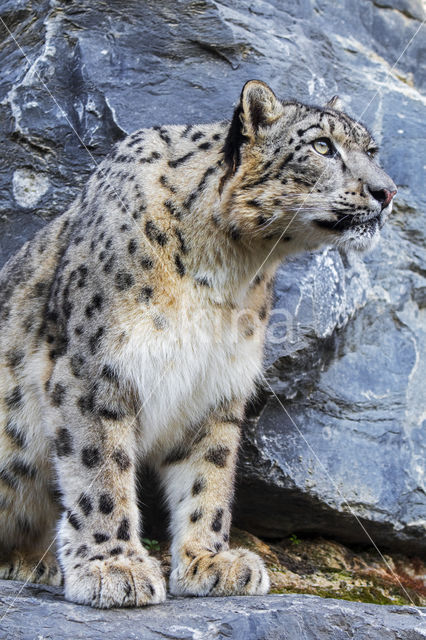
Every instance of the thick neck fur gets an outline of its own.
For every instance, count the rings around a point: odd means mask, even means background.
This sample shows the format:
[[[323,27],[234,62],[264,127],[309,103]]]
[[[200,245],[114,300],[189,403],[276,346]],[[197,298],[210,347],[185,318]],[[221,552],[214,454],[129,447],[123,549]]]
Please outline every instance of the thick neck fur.
[[[216,303],[241,304],[252,281],[261,272],[271,275],[284,255],[283,246],[271,252],[276,240],[266,240],[249,232],[234,215],[235,202],[241,187],[242,170],[230,176],[224,158],[224,145],[229,123],[221,122],[214,125],[197,125],[186,136],[184,127],[168,127],[167,132],[170,142],[163,145],[165,154],[158,165],[149,169],[159,174],[155,182],[161,184],[164,192],[162,200],[157,196],[157,202],[167,213],[171,225],[178,229],[184,239],[183,259],[187,275],[200,284],[200,293]],[[153,146],[154,141],[158,145],[157,130],[145,131],[145,142]],[[147,180],[141,175],[141,189],[152,189],[152,172]],[[191,157],[182,162],[178,160],[192,153]]]

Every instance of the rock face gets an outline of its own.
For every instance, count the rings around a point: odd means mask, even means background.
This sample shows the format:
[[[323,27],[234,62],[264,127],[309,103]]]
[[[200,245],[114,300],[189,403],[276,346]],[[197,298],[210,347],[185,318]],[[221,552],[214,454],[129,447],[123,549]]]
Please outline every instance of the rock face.
[[[426,610],[412,607],[384,606],[345,602],[304,595],[275,595],[263,597],[201,598],[174,598],[161,605],[139,609],[128,609],[100,611],[64,601],[57,589],[29,584],[23,588],[21,583],[0,581],[0,633],[3,640],[97,640],[105,635],[117,639],[133,640],[139,638],[154,640],[165,638],[172,640],[226,640],[283,640],[357,640],[386,638],[386,640],[423,640],[426,636],[424,623]]]
[[[19,0],[1,3],[0,14],[2,69],[0,89],[0,264],[44,223],[67,207],[95,166],[117,139],[137,128],[166,123],[194,123],[229,117],[245,80],[256,77],[268,81],[280,96],[322,103],[338,92],[350,114],[367,122],[382,146],[382,165],[399,186],[395,210],[379,245],[369,256],[342,256],[334,249],[300,257],[281,267],[276,284],[276,311],[272,318],[266,355],[266,379],[250,411],[238,484],[237,522],[257,534],[279,538],[291,532],[326,534],[343,541],[361,543],[422,554],[426,551],[425,430],[425,305],[424,182],[425,60],[424,35],[419,30],[424,17],[421,0],[345,0],[251,1],[216,0],[116,3]]]

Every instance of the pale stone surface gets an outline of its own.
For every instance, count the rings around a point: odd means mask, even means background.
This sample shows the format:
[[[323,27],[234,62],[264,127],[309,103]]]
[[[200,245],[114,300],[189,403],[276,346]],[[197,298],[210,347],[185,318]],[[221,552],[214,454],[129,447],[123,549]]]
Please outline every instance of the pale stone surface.
[[[17,204],[21,207],[31,209],[35,207],[43,196],[48,191],[50,183],[47,177],[24,168],[22,169],[17,169],[13,175],[13,195]]]
[[[170,598],[164,604],[141,609],[97,610],[65,601],[58,590],[44,586],[28,585],[23,588],[21,583],[0,581],[0,632],[2,640],[96,640],[106,637],[116,640],[158,640],[162,639],[175,640],[350,640],[422,640],[426,637],[426,610],[422,608],[363,604],[303,595],[283,595],[219,598]]]

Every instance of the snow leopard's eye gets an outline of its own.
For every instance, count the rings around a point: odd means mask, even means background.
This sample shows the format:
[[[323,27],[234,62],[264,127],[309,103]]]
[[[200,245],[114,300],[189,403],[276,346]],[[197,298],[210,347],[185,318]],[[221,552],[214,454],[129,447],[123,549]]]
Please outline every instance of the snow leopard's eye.
[[[331,156],[335,154],[335,151],[331,141],[326,138],[321,138],[312,142],[312,145],[315,151],[321,155],[326,156]]]
[[[378,150],[378,148],[376,147],[370,147],[366,152],[368,156],[372,158],[377,154]]]

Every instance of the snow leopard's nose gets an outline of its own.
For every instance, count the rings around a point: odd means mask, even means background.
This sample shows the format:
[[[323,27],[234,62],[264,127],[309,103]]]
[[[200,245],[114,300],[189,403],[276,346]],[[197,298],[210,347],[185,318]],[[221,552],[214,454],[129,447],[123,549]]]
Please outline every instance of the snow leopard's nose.
[[[397,190],[390,190],[385,188],[379,189],[373,189],[370,187],[367,188],[370,193],[381,205],[382,210],[388,206],[393,198],[397,192]]]

